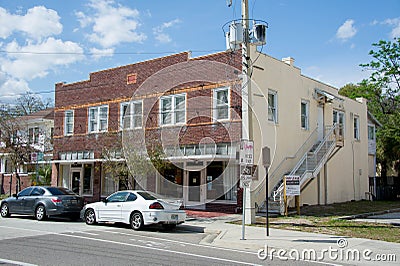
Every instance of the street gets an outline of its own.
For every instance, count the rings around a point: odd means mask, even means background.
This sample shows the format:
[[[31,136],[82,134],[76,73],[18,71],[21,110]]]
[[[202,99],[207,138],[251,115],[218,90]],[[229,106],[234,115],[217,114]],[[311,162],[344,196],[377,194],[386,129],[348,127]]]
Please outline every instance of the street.
[[[188,226],[178,226],[176,230],[168,232],[163,230],[159,227],[149,227],[139,232],[131,230],[128,226],[109,224],[89,226],[82,222],[71,222],[67,220],[55,219],[39,222],[30,217],[12,215],[12,218],[0,218],[0,263],[6,265],[269,265],[287,265],[289,261],[262,261],[257,256],[257,250],[244,251],[201,244],[212,235],[201,232],[201,228],[192,228],[195,230],[187,230]],[[292,261],[292,265],[310,265],[310,262]]]

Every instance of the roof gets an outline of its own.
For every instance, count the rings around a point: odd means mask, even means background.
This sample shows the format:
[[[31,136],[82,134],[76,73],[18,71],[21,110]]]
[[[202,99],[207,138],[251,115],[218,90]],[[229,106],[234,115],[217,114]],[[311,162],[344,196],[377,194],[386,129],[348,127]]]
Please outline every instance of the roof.
[[[43,119],[50,120],[54,120],[54,108],[49,108],[42,110],[32,113],[28,115],[23,116],[19,119],[26,121],[30,120]]]

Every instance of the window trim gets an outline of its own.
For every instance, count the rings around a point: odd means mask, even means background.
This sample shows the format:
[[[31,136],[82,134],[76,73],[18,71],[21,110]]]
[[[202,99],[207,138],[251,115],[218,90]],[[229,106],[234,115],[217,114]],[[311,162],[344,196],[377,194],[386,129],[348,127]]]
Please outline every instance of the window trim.
[[[88,109],[88,133],[98,133],[107,132],[108,130],[109,111],[109,106],[107,105],[102,105],[98,106],[90,107]],[[100,130],[101,120],[102,122],[101,115],[101,109],[103,108],[106,107],[107,109],[106,123],[105,128],[104,130]],[[90,113],[91,115],[91,110],[95,110],[97,111],[97,115],[96,119],[91,119]],[[91,131],[91,124],[92,120],[96,120],[96,129]]]
[[[372,124],[368,124],[367,128],[368,130],[368,140],[371,141],[375,141],[376,139],[376,129],[375,125]],[[372,129],[372,137],[371,139],[371,134],[370,129]]]
[[[70,136],[74,134],[74,110],[66,110],[64,113],[64,136]],[[70,113],[72,114],[71,121],[72,119],[71,123],[71,127],[72,131],[70,134],[67,130],[68,126],[67,128],[67,114]]]
[[[277,91],[269,89],[268,91],[267,106],[267,118],[269,122],[273,123],[278,124],[278,95]],[[270,104],[269,99],[270,99],[269,95],[273,95],[274,97],[273,109],[271,109],[271,111],[273,115],[273,120],[271,120],[269,116],[270,108]]]
[[[143,100],[136,100],[134,101],[126,102],[122,102],[120,105],[120,130],[129,129],[138,129],[143,127]],[[126,116],[126,113],[124,116],[123,109],[124,106],[127,106],[129,112],[128,116],[130,121],[129,120],[129,125],[128,127],[124,127],[124,120]],[[141,112],[140,114],[136,114],[132,111],[134,111],[133,105],[138,104],[140,103],[141,107]],[[134,127],[134,121],[136,117],[138,117],[140,116],[141,121],[140,126]]]
[[[186,123],[187,119],[187,97],[186,93],[181,93],[183,94],[178,94],[168,95],[160,97],[159,104],[159,124],[161,127],[166,126],[183,125]],[[184,112],[184,121],[182,122],[176,122],[176,98],[180,97],[184,96],[184,106],[183,110]],[[169,99],[167,98],[171,99],[171,108],[168,112],[163,112],[162,107],[162,103],[164,99]],[[164,113],[171,114],[171,122],[169,123],[163,123],[163,115]],[[183,111],[179,109],[178,109],[178,111]]]
[[[223,87],[217,88],[213,90],[213,96],[212,94],[213,100],[213,116],[214,121],[225,121],[230,120],[231,116],[230,112],[231,98],[231,90],[229,86],[227,86]],[[217,93],[221,91],[225,91],[225,89],[228,93],[227,97],[228,102],[226,103],[220,104],[220,106],[225,107],[226,105],[227,111],[227,118],[218,118],[218,102]]]
[[[309,101],[305,100],[301,100],[301,107],[300,114],[301,122],[300,124],[302,129],[305,130],[309,130],[310,126],[309,125],[310,117],[309,119],[310,114],[310,110],[309,109],[310,105]],[[303,127],[303,120],[302,107],[303,103],[305,106],[305,110],[306,114],[304,115],[305,119],[305,124]]]
[[[344,139],[345,135],[346,123],[346,119],[345,112],[341,110],[335,109],[334,108],[332,113],[333,119],[333,123],[335,123],[335,119],[335,117],[337,121],[336,122],[339,125],[339,135],[343,136]],[[343,121],[342,125],[340,124],[340,120],[341,114],[343,117]],[[336,117],[335,115],[336,112]],[[341,125],[341,128],[340,126]]]

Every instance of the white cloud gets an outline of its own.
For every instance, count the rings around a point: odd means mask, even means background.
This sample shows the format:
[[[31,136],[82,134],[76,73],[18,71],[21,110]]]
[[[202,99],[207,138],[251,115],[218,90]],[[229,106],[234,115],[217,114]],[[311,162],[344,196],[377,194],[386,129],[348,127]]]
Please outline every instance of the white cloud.
[[[37,6],[27,10],[27,13],[24,15],[15,15],[8,13],[5,9],[0,7],[0,38],[6,39],[14,32],[21,32],[26,35],[30,38],[34,40],[40,40],[45,37],[60,34],[62,31],[62,24],[59,22],[60,18],[57,12],[51,9],[41,6]]]
[[[153,28],[153,33],[155,37],[155,39],[159,41],[161,43],[168,43],[172,41],[172,39],[169,34],[165,33],[165,30],[174,26],[177,24],[181,23],[181,20],[177,19],[174,19],[174,20],[167,22],[166,22],[159,26]]]
[[[382,23],[388,25],[393,26],[393,28],[391,32],[391,37],[394,38],[399,38],[400,36],[400,18],[396,18],[392,19],[387,19]]]
[[[27,82],[24,80],[11,78],[7,78],[5,73],[0,72],[0,76],[4,76],[4,79],[0,78],[0,89],[1,93],[0,98],[0,103],[10,103],[15,102],[15,99],[27,91],[29,91],[29,87]]]
[[[139,17],[139,12],[137,9],[133,9],[120,5],[116,5],[114,1],[110,0],[105,0],[101,1],[95,0],[91,0],[89,6],[92,10],[89,15],[82,12],[77,12],[76,15],[82,28],[92,26],[92,33],[88,35],[89,40],[94,43],[98,44],[104,48],[110,48],[124,42],[142,42],[148,37],[144,34],[137,31],[140,26]]]
[[[104,57],[112,57],[114,53],[114,49],[113,48],[103,49],[91,48],[90,51],[91,54],[94,59],[98,59]]]
[[[336,37],[341,40],[345,41],[353,37],[357,33],[357,29],[355,28],[354,23],[355,21],[351,19],[348,19],[339,27],[336,33]]]
[[[29,80],[39,77],[43,77],[48,74],[49,70],[57,66],[70,64],[81,60],[84,58],[83,53],[83,49],[77,44],[73,42],[58,40],[51,37],[40,43],[36,44],[29,43],[25,46],[21,46],[15,41],[8,44],[4,48],[7,52],[7,58],[0,59],[1,67],[0,71],[1,71],[13,78]]]

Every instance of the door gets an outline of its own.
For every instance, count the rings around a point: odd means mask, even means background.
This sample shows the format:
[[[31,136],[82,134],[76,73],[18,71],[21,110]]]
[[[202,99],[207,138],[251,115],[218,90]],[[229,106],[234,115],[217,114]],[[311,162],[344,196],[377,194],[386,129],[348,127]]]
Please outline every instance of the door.
[[[79,195],[83,195],[81,193],[81,171],[79,170],[72,170],[71,173],[71,190],[75,193]]]
[[[100,220],[105,221],[121,221],[122,217],[122,207],[124,203],[125,203],[128,196],[129,192],[123,191],[121,192],[117,192],[108,197],[106,201],[101,203],[101,205],[98,209],[98,215]]]
[[[29,213],[27,214],[34,213],[35,210],[34,209],[36,203],[39,199],[45,193],[44,189],[37,187],[35,187],[30,194],[30,195],[25,197],[24,208],[24,213]]]
[[[203,175],[204,170],[199,171],[186,171],[184,186],[184,195],[185,207],[196,208],[201,209],[205,209],[205,190],[204,173]]]
[[[322,141],[324,137],[324,106],[319,105],[318,107],[317,116],[318,122],[317,120],[317,125],[318,141]]]
[[[9,206],[11,213],[24,213],[24,209],[25,201],[26,197],[29,196],[33,188],[32,187],[28,187],[18,193],[18,197],[14,200],[9,202]]]

